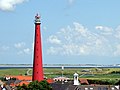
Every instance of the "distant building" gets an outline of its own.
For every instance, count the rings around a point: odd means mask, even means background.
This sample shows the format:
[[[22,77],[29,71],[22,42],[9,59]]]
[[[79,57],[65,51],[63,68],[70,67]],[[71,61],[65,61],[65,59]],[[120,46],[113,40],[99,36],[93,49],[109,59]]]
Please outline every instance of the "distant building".
[[[66,82],[71,79],[64,77],[56,77],[58,78],[53,78],[53,80],[57,82],[58,81],[62,81]]]

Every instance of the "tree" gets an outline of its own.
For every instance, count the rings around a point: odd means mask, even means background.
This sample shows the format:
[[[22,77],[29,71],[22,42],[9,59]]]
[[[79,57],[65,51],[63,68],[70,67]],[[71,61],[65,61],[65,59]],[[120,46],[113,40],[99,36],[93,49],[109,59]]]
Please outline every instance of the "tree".
[[[27,90],[27,88],[28,90],[27,85],[23,84],[22,86],[18,85],[20,86],[17,86],[17,90]]]
[[[27,85],[23,84],[22,86],[17,86],[17,90],[52,90],[52,88],[48,82],[44,80],[43,81],[39,81],[41,82],[35,81],[31,82]]]

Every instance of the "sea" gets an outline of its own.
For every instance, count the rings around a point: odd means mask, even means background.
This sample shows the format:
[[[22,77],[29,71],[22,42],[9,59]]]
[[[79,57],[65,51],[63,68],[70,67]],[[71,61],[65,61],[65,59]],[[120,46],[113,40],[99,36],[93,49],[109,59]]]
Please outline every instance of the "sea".
[[[120,68],[120,66],[113,66],[115,65],[111,66],[105,66],[107,65],[101,66],[96,65],[98,66],[93,65],[95,66],[90,65],[86,66],[88,65],[82,66],[84,65],[81,66],[77,65],[79,66],[75,65],[71,66],[73,65],[49,65],[51,66],[47,65],[43,65],[43,68],[61,68],[62,70],[63,66],[65,68]],[[30,65],[0,65],[0,69],[16,69],[14,68],[20,69],[31,68],[34,66]]]

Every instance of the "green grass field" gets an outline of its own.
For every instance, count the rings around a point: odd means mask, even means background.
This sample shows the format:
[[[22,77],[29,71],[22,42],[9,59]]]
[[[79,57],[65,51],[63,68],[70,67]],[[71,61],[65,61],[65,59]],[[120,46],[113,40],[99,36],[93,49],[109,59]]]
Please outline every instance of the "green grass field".
[[[66,77],[73,79],[73,75],[75,72],[79,74],[79,78],[95,79],[115,79],[113,80],[118,79],[120,79],[120,68],[65,68],[63,72],[63,75]],[[27,71],[29,68],[24,68],[26,69],[0,69],[0,77],[2,77],[6,75],[25,75]],[[61,68],[44,68],[44,73],[46,77],[51,78],[57,77],[61,76],[62,72]],[[113,72],[119,72],[117,73],[111,73]],[[30,73],[32,74],[32,70]]]
[[[26,73],[27,69],[0,69],[0,77],[7,75],[20,75],[20,74],[24,75]]]

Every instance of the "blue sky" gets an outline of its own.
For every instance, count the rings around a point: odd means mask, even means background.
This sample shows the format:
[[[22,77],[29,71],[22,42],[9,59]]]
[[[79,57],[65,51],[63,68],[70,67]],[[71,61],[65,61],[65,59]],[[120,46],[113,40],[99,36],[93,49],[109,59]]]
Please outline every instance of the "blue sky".
[[[58,63],[63,64],[79,64],[119,64],[120,56],[120,10],[119,12],[120,7],[119,2],[120,4],[120,0],[0,0],[0,59],[1,63],[8,64],[14,63],[17,64],[31,64],[33,59],[33,51],[34,29],[34,16],[38,13],[40,14],[41,18],[42,45],[43,47],[43,63],[46,64]]]

